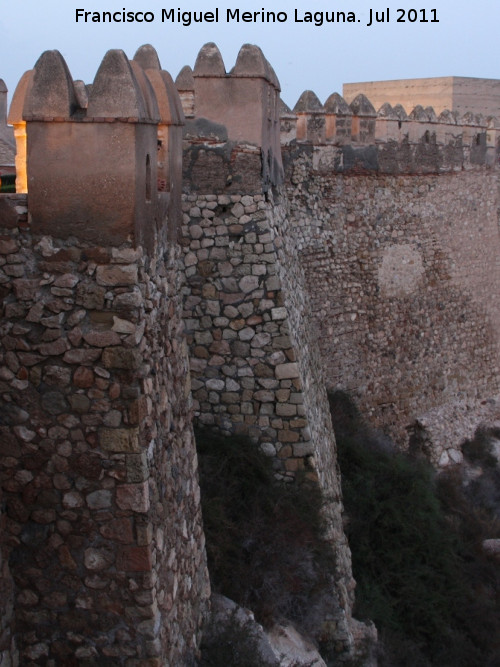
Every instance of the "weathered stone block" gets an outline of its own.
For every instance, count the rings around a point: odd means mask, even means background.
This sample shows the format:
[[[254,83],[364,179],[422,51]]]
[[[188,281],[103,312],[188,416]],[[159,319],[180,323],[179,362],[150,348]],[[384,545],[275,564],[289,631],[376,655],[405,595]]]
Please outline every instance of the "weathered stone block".
[[[117,264],[111,265],[103,265],[97,267],[96,274],[96,280],[99,285],[113,287],[120,286],[135,285],[138,280],[138,270],[136,265],[132,264],[127,265]]]
[[[134,334],[136,330],[136,325],[128,320],[123,319],[113,316],[113,323],[112,330],[118,333],[127,334]]]
[[[140,484],[128,484],[118,486],[116,490],[116,502],[120,509],[129,510],[140,513],[144,513],[149,510],[150,504],[148,482],[146,481]]]
[[[103,509],[111,507],[112,501],[112,495],[111,491],[105,490],[97,490],[87,495],[86,498],[87,505],[90,509],[95,510]]]
[[[12,282],[13,287],[16,298],[23,300],[31,300],[35,299],[39,282],[39,280],[35,279],[17,279]]]
[[[128,456],[126,460],[126,468],[127,482],[134,483],[140,483],[146,481],[149,476],[149,470],[146,452],[142,452],[141,454]]]
[[[141,356],[139,351],[135,349],[130,349],[116,346],[104,349],[102,356],[102,362],[106,368],[113,368],[120,369],[135,370],[139,368],[141,361]]]
[[[253,291],[258,288],[259,284],[259,276],[250,275],[248,276],[244,276],[239,282],[239,287],[243,293],[247,294]]]
[[[83,339],[90,345],[96,347],[101,347],[116,346],[120,344],[121,340],[119,335],[114,331],[94,331],[83,334]]]
[[[133,542],[132,520],[128,518],[118,518],[104,524],[100,527],[99,531],[104,538],[126,544]]]
[[[73,364],[80,364],[78,365],[90,364],[96,361],[101,355],[101,350],[89,349],[75,349],[69,351],[65,353],[63,358],[66,363]]]
[[[278,433],[278,441],[283,442],[291,443],[298,442],[300,438],[299,434],[294,431],[286,430],[280,430]]]
[[[99,444],[103,450],[111,452],[133,452],[135,453],[140,452],[139,435],[139,428],[110,428],[104,427],[99,430]]]
[[[286,403],[278,403],[276,407],[276,414],[280,416],[290,417],[297,415],[297,407],[294,405]]]
[[[84,366],[80,366],[75,372],[73,376],[73,382],[76,387],[83,388],[89,388],[93,385],[95,376],[92,370]]]
[[[116,567],[118,571],[131,572],[147,572],[152,570],[152,559],[151,548],[148,546],[129,546],[120,548],[117,556]]]
[[[77,286],[76,293],[76,303],[87,309],[94,310],[101,310],[104,306],[104,296],[106,292],[105,288],[94,284],[95,283],[81,283]]]
[[[285,364],[278,364],[275,370],[276,378],[280,380],[285,379],[291,379],[299,377],[299,371],[297,363],[289,363]]]
[[[62,501],[63,507],[67,509],[73,509],[83,507],[84,503],[84,499],[80,493],[76,491],[71,491],[64,494]]]
[[[62,338],[60,338],[54,342],[41,344],[38,347],[39,353],[48,356],[56,356],[64,354],[70,347],[69,342]]]
[[[84,414],[88,412],[90,408],[90,399],[86,395],[80,394],[76,394],[69,397],[68,399],[72,409],[78,414]]]
[[[51,392],[43,393],[41,400],[41,405],[45,411],[52,415],[57,415],[68,411],[69,406],[64,395],[59,392]]]
[[[287,309],[284,307],[280,307],[276,308],[272,308],[271,311],[271,315],[273,320],[282,320],[286,319],[287,315]]]
[[[12,254],[18,252],[19,246],[16,240],[8,237],[2,237],[0,240],[0,254],[5,255]]]
[[[108,568],[115,561],[115,557],[112,551],[105,549],[89,548],[85,550],[84,557],[84,564],[87,569],[91,571],[101,571]]]

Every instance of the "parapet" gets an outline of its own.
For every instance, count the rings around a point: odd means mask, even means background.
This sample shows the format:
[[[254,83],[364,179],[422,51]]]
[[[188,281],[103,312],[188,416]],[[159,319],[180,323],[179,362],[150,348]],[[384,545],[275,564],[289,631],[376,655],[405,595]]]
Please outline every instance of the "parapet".
[[[58,51],[45,51],[38,60],[32,73],[31,84],[24,99],[23,120],[60,119],[68,119],[77,110],[77,102],[72,79],[66,63]]]
[[[403,126],[403,121],[407,121],[408,117],[403,107],[400,105],[393,107],[386,101],[379,110],[375,126],[375,140],[381,142],[385,142],[393,139],[399,142],[403,141],[404,135],[402,128]]]
[[[241,47],[234,67],[227,73],[220,51],[214,42],[203,45],[198,55],[193,69],[184,67],[175,81],[187,120],[186,139],[193,145],[205,144],[215,150],[214,143],[220,146],[222,133],[226,135],[225,143],[233,146],[232,151],[237,153],[237,161],[245,152],[247,165],[239,171],[259,171],[259,186],[262,191],[282,182],[283,173],[280,150],[279,83],[276,74],[258,46],[246,44]],[[244,183],[229,171],[222,180],[227,181],[230,192],[249,186],[244,174]],[[253,152],[258,160],[251,157]]]
[[[330,95],[323,106],[314,92],[310,90],[303,92],[293,110],[297,117],[297,141],[301,141],[314,144],[323,144],[327,143],[340,144],[355,142],[365,144],[373,143],[375,136],[375,125],[377,114],[369,100],[363,95],[358,95],[349,106],[337,92]]]
[[[197,57],[193,73],[193,76],[200,77],[206,77],[210,78],[217,77],[226,77],[226,71],[222,56],[216,44],[212,42],[208,42],[200,50]]]
[[[184,114],[186,118],[193,118],[195,114],[194,103],[194,95],[195,85],[192,67],[186,65],[180,71],[175,81],[175,84],[179,94]]]
[[[297,136],[297,116],[286,104],[281,98],[280,101],[279,111],[280,121],[280,136],[281,144],[285,145],[295,140]]]
[[[327,140],[331,140],[337,143],[346,142],[350,142],[352,134],[352,119],[353,113],[346,101],[339,94],[335,92],[328,97],[325,103],[326,121],[326,136]]]
[[[326,125],[325,110],[319,99],[312,90],[307,90],[302,93],[294,108],[297,118],[297,141],[306,140],[311,143],[324,143],[326,139]]]
[[[133,69],[144,73],[149,85],[152,89],[158,107],[159,119],[157,130],[157,186],[159,194],[168,193],[168,202],[167,217],[168,221],[167,234],[169,240],[177,240],[177,229],[181,219],[182,165],[182,130],[185,120],[181,102],[171,75],[167,71],[162,70],[158,56],[154,48],[150,45],[143,45],[137,51],[132,62]]]
[[[352,135],[353,141],[360,143],[368,144],[373,142],[375,137],[375,127],[377,115],[375,109],[369,100],[363,94],[359,94],[350,104],[350,108],[353,114],[352,121]]]
[[[5,82],[0,78],[0,138],[7,139],[8,137],[12,143],[13,141],[13,135],[9,133],[9,129],[7,125],[7,95],[8,91]]]
[[[354,151],[370,150],[357,166],[361,171],[381,168],[382,163],[385,169],[399,161],[398,171],[438,171],[463,168],[469,165],[495,165],[499,142],[499,130],[494,119],[471,113],[461,116],[456,112],[445,110],[438,116],[432,107],[417,105],[408,113],[399,103],[393,107],[388,101],[376,111],[370,100],[361,93],[349,104],[337,93],[330,95],[323,106],[314,92],[305,90],[292,111],[283,103],[280,108],[282,146],[307,144],[319,147],[350,147],[350,156],[347,161],[339,155],[317,162],[347,170]]]
[[[172,191],[180,201],[181,162],[170,157],[172,135],[178,132],[177,151],[181,153],[182,108],[170,75],[162,71],[154,47],[146,46],[140,48],[133,62],[120,49],[106,52],[91,87],[73,80],[62,55],[57,51],[44,52],[32,70],[24,75],[15,93],[8,120],[14,125],[21,163],[17,167],[19,179],[25,171],[33,231],[63,238],[73,236],[103,245],[151,244],[155,225],[159,230],[174,211],[168,200]]]
[[[450,76],[448,77],[439,77],[348,83],[343,85],[343,94],[349,102],[360,92],[364,92],[377,109],[386,101],[393,105],[399,103],[409,110],[420,104],[424,107],[432,106],[438,115],[446,108],[458,113],[461,118],[468,110],[474,113],[481,113],[487,116],[500,114],[500,80]]]

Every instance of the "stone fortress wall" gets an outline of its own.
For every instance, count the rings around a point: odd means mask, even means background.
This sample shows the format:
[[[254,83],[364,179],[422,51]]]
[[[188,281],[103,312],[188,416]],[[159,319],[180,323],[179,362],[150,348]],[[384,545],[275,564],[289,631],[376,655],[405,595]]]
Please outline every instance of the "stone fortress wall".
[[[438,117],[431,108],[417,107],[407,115],[401,106],[382,105],[378,113],[362,93],[349,106],[337,93],[330,96],[323,106],[311,90],[303,93],[293,110],[282,110],[282,138],[290,221],[304,272],[328,388],[346,390],[358,399],[361,409],[378,427],[394,436],[401,445],[417,440],[434,463],[441,465],[462,460],[458,444],[471,435],[481,420],[497,418],[499,340],[498,336],[499,308],[493,296],[500,279],[498,219],[498,120],[468,113],[463,117],[445,110]]]
[[[133,665],[188,664],[196,652],[209,593],[196,471],[197,461],[193,435],[187,349],[183,332],[179,245],[168,240],[179,224],[179,198],[181,109],[171,80],[150,49],[141,49],[131,63],[121,51],[107,52],[90,90],[73,81],[59,52],[45,52],[17,90],[11,108],[11,119],[27,142],[27,194],[2,198],[1,283],[3,306],[1,330],[2,362],[1,378],[2,550],[16,587],[11,605],[6,597],[2,664],[126,664]],[[14,608],[15,648],[10,645],[8,616]],[[168,183],[157,193],[158,169]]]
[[[2,586],[0,664],[43,664],[75,654],[78,660],[108,660],[129,665],[188,664],[196,651],[209,594],[199,502],[192,420],[228,433],[246,433],[273,459],[277,477],[290,482],[304,478],[320,485],[329,501],[330,536],[339,569],[318,632],[336,641],[341,652],[350,652],[363,629],[352,619],[353,587],[349,549],[343,532],[340,481],[325,386],[349,390],[375,423],[400,437],[410,428],[426,441],[431,459],[441,464],[460,459],[458,443],[498,391],[498,313],[491,294],[498,282],[498,133],[496,119],[416,108],[410,114],[386,104],[377,112],[363,94],[348,104],[336,93],[323,106],[311,90],[303,94],[292,112],[281,100],[277,76],[259,49],[245,44],[229,73],[215,44],[203,46],[193,69],[184,67],[174,84],[151,47],[141,47],[131,62],[121,51],[108,51],[91,87],[72,79],[60,54],[47,51],[19,84],[8,115],[17,139],[17,195],[0,197],[1,381],[1,476]],[[448,432],[436,431],[445,410]]]
[[[214,426],[227,433],[246,433],[255,440],[274,460],[277,478],[289,481],[300,478],[319,483],[328,499],[331,539],[335,545],[338,574],[332,596],[329,626],[333,625],[338,643],[352,646],[351,612],[353,586],[349,551],[342,528],[340,482],[337,471],[335,445],[320,362],[312,331],[303,274],[288,220],[279,137],[279,85],[274,72],[258,47],[246,45],[240,50],[235,66],[227,75],[221,55],[215,44],[207,44],[200,52],[193,70],[184,69],[176,83],[181,89],[186,118],[184,138],[183,219],[181,242],[186,276],[184,316],[190,352],[195,417],[204,425]],[[237,109],[246,103],[240,92],[242,86],[255,106],[250,124],[242,112],[240,122],[227,125],[217,100]],[[217,92],[214,104],[206,104],[207,91]]]

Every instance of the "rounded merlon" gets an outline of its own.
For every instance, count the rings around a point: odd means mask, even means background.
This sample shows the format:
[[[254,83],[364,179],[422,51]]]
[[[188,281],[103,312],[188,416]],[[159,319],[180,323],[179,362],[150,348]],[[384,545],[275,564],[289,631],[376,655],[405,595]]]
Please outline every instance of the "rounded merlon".
[[[201,48],[198,54],[193,72],[194,77],[201,76],[218,77],[222,77],[226,76],[225,66],[220,52],[216,44],[210,41]]]
[[[131,65],[124,52],[117,49],[108,51],[105,55],[97,72],[89,97],[88,116],[93,118],[97,117],[128,118],[146,119],[148,116],[146,103]]]
[[[23,107],[23,115],[27,117],[70,117],[77,107],[77,102],[72,78],[66,63],[59,51],[53,50],[43,52],[34,67],[31,85],[26,91],[25,101]]]
[[[194,81],[193,71],[191,67],[186,65],[180,71],[175,81],[175,85],[178,91],[194,91],[195,84]]]
[[[324,112],[325,110],[319,99],[315,93],[311,90],[307,90],[302,93],[293,110],[296,113],[321,112]]]
[[[156,70],[161,70],[161,66],[159,58],[156,50],[153,46],[149,44],[145,44],[138,48],[134,56],[133,60],[136,62],[145,70],[151,69]]]
[[[23,119],[24,108],[25,102],[31,88],[33,79],[33,70],[28,70],[22,76],[15,90],[11,103],[8,116],[8,123],[13,125],[21,122]]]
[[[265,57],[262,51],[258,46],[250,44],[244,44],[239,51],[235,65],[230,73],[232,76],[241,77],[264,78],[279,90],[280,88],[278,79],[274,71]]]
[[[324,106],[325,110],[329,113],[337,115],[352,115],[352,112],[349,106],[343,97],[338,93],[334,91],[327,99]]]
[[[365,95],[361,93],[354,99],[350,105],[350,108],[354,115],[359,116],[377,116],[375,109],[372,104]]]

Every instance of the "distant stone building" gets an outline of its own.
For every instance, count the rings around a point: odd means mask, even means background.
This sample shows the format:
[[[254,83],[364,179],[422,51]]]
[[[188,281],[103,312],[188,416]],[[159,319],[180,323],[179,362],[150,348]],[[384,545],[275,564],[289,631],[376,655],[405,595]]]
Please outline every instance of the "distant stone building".
[[[441,77],[348,83],[343,85],[343,96],[349,104],[361,93],[368,97],[377,110],[386,102],[392,105],[401,104],[408,113],[418,104],[424,107],[431,106],[437,114],[446,109],[463,115],[467,113],[480,114],[487,116],[500,116],[500,80],[466,77],[450,77]]]
[[[12,128],[7,125],[7,88],[3,80],[0,78],[0,175],[15,172],[15,147],[14,136]]]

